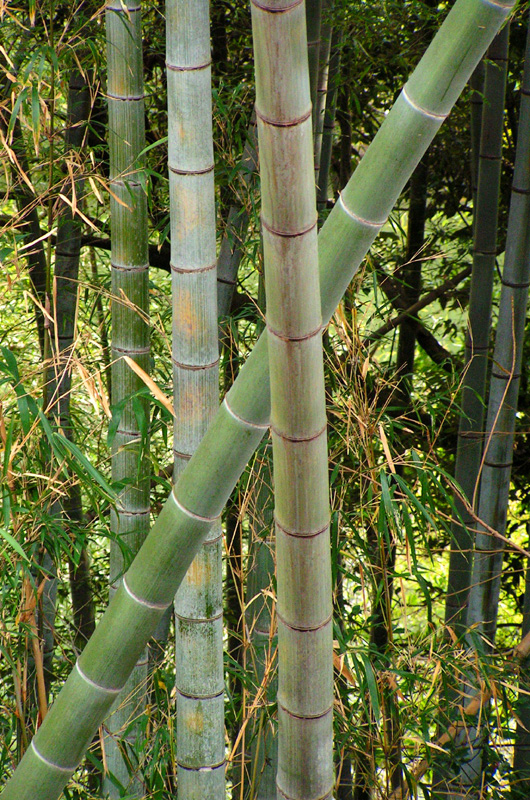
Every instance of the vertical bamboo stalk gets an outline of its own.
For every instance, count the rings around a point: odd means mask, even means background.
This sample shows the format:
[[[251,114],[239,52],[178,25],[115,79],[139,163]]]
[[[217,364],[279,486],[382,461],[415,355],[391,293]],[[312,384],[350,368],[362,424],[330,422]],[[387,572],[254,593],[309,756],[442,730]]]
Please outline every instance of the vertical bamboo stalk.
[[[206,534],[216,520],[249,459],[268,428],[270,401],[266,338],[262,337],[252,352],[195,453],[163,507],[159,517],[77,663],[16,770],[4,788],[1,800],[56,800],[75,769],[98,726],[102,722],[174,594]],[[491,4],[482,0],[458,0],[364,156],[349,185],[319,233],[319,251],[322,317],[327,322],[412,172],[459,95],[489,43],[513,7],[513,2]]]
[[[273,800],[276,795],[276,776],[278,765],[277,719],[271,718],[271,704],[275,702],[277,689],[277,674],[276,657],[277,641],[274,592],[275,563],[274,530],[274,507],[272,477],[272,446],[268,441],[254,461],[253,470],[253,493],[250,512],[250,536],[247,573],[245,619],[250,645],[250,653],[247,657],[247,664],[251,663],[256,690],[250,697],[250,706],[256,704],[255,717],[251,734],[249,779],[250,783],[250,797],[256,800]]]
[[[484,411],[490,328],[492,293],[496,253],[498,204],[502,158],[502,140],[509,26],[505,26],[495,39],[488,52],[485,80],[485,100],[483,112],[474,236],[473,268],[471,280],[466,343],[466,370],[463,380],[461,407],[455,469],[455,478],[468,502],[477,506],[476,492],[483,446]],[[445,615],[446,624],[452,626],[460,637],[464,632],[471,568],[474,520],[463,502],[456,496],[455,502],[463,523],[456,520],[452,526],[452,538]]]
[[[315,179],[318,188],[319,182],[322,145],[328,85],[332,36],[332,26],[331,15],[333,8],[333,0],[322,0],[322,15],[320,37],[319,56],[318,75],[316,95],[314,149]]]
[[[527,43],[516,156],[512,189],[497,330],[495,340],[485,436],[486,440],[482,471],[478,530],[475,540],[475,550],[467,619],[468,626],[478,625],[481,633],[486,637],[486,649],[494,643],[504,543],[501,537],[505,535],[517,406],[530,276],[530,49]],[[493,535],[490,531],[496,531],[500,536]]]
[[[174,477],[176,481],[195,451],[218,407],[219,378],[214,175],[212,126],[209,0],[167,0],[166,11],[171,237],[171,258],[173,309],[173,359],[175,420],[174,425]],[[220,520],[216,520],[195,558],[175,598],[178,795],[183,798],[224,798],[224,704],[222,590],[222,540]]]
[[[316,212],[313,159],[311,103],[305,36],[304,3],[281,0],[268,5],[252,3],[256,80],[256,95],[262,191],[262,226],[266,279],[268,352],[271,377],[271,416],[275,493],[275,520],[277,551],[277,601],[279,665],[278,708],[279,731],[277,789],[281,798],[330,798],[333,787],[332,728],[333,683],[332,662],[332,606],[327,467],[327,439],[319,293]]]
[[[337,101],[337,93],[340,65],[341,40],[342,36],[340,29],[334,26],[331,38],[325,111],[324,115],[320,160],[320,170],[318,178],[318,186],[317,197],[319,209],[325,208],[328,198],[329,175],[331,162],[333,138]]]
[[[141,153],[145,145],[141,10],[137,0],[107,0],[106,8],[110,175],[112,315],[112,402],[115,406],[144,387],[142,381],[126,363],[125,356],[133,359],[145,372],[149,372],[148,260],[147,200]],[[146,453],[150,410],[145,399],[136,398],[125,403],[112,447],[112,480],[127,482],[111,515],[111,529],[115,539],[111,542],[110,595],[112,599],[121,583],[122,576],[131,560],[122,554],[128,550],[134,558],[149,530],[149,469]],[[136,774],[133,760],[128,764],[137,735],[136,720],[145,703],[147,674],[147,654],[143,651],[115,705],[115,709],[108,722],[109,737],[105,742],[107,761],[110,773],[135,796],[143,795],[141,780]],[[119,788],[107,777],[104,790],[112,797],[120,797]]]

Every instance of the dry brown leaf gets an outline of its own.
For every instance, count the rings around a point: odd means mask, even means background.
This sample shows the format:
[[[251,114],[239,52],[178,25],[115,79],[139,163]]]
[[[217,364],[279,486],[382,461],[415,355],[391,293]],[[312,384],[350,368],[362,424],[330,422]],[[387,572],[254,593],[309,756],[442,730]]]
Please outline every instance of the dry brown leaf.
[[[172,415],[174,418],[176,415],[172,404],[169,400],[153,380],[134,360],[127,356],[122,356],[128,365],[143,381],[153,394],[164,406]]]

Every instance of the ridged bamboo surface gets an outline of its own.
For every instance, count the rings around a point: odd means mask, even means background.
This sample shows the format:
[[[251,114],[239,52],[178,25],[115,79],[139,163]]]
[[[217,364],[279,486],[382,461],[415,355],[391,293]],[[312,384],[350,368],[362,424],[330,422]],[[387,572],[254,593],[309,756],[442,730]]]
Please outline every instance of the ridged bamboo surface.
[[[271,425],[273,449],[277,579],[278,657],[278,798],[316,800],[331,797],[333,787],[332,727],[333,681],[331,556],[329,533],[327,430],[322,347],[322,317],[319,288],[316,202],[313,153],[312,112],[306,42],[304,1],[282,0],[269,3],[251,2],[256,78],[256,113],[258,124],[262,197],[262,229],[267,307],[266,319],[271,391]]]
[[[3,790],[2,800],[55,800],[80,760],[98,725],[102,722],[161,616],[172,601],[176,590],[206,534],[216,520],[252,453],[269,427],[269,383],[266,339],[261,337],[208,430],[169,497],[142,548],[17,769]],[[457,1],[362,160],[318,236],[322,318],[327,322],[419,160],[465,85],[478,62],[513,6],[477,0]]]
[[[214,162],[212,134],[211,69],[208,0],[167,0],[166,5],[166,52],[167,58],[172,295],[173,302],[174,448],[174,476],[176,480],[197,448],[218,407],[219,379]],[[187,800],[223,800],[225,795],[224,695],[222,593],[222,534],[219,519],[212,526],[191,565],[175,597],[177,773],[178,796]]]
[[[140,153],[145,146],[141,8],[136,0],[109,0],[106,7],[110,177],[112,317],[112,404],[115,405],[144,387],[141,379],[125,362],[124,357],[130,357],[147,373],[149,369],[148,280],[149,269],[148,254],[147,201]],[[116,510],[111,512],[111,531],[122,542],[111,541],[110,574],[110,599],[117,590],[123,573],[143,542],[149,530],[149,468],[134,401],[129,401],[124,405],[112,449],[112,476],[114,481],[125,481],[127,485],[120,494]],[[141,781],[130,777],[118,743],[123,739],[133,746],[136,736],[133,721],[142,711],[145,704],[147,677],[147,654],[142,652],[107,724],[110,735],[104,742],[109,771],[135,796],[143,795]],[[105,781],[105,790],[110,797],[119,797],[119,789],[109,780]],[[141,412],[148,420],[149,412],[147,400],[140,399]],[[125,560],[123,547],[131,552],[130,558]]]

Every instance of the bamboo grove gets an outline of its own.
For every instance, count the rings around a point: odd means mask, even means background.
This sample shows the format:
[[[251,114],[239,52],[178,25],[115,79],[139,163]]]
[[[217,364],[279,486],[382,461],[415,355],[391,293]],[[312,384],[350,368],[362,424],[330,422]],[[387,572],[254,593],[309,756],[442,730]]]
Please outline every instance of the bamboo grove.
[[[458,0],[449,4],[320,0],[254,0],[250,3],[168,0],[164,9],[134,0],[73,4],[49,0],[22,8],[2,5],[0,111],[3,160],[1,225],[6,298],[0,355],[0,423],[3,511],[0,538],[3,600],[0,632],[2,800],[54,800],[59,797],[284,800],[527,797],[530,791],[529,699],[530,607],[527,353],[525,335],[530,268],[530,36],[526,10],[511,0]]]

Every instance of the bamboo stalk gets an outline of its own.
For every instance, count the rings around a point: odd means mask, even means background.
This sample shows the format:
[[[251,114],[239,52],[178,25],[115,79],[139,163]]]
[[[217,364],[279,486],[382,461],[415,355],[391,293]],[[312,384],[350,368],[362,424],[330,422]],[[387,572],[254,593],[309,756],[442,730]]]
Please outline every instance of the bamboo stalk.
[[[335,25],[333,29],[331,38],[325,110],[324,114],[320,158],[320,169],[318,179],[318,185],[317,198],[319,209],[325,208],[328,198],[329,175],[331,163],[333,136],[337,103],[337,94],[340,66],[342,33]]]
[[[277,690],[277,673],[276,662],[277,636],[275,616],[274,581],[275,574],[274,521],[274,508],[272,478],[272,445],[267,442],[254,461],[252,478],[253,484],[250,518],[250,534],[246,589],[245,620],[250,646],[250,653],[247,657],[247,665],[251,664],[256,688],[251,697],[251,707],[256,706],[256,717],[252,726],[250,750],[250,794],[256,800],[271,800],[276,797],[276,775],[278,764],[277,718],[271,718],[271,705],[275,702]]]
[[[266,338],[262,337],[244,366],[209,429],[169,497],[144,544],[28,750],[3,792],[2,800],[34,800],[36,793],[41,800],[56,800],[127,678],[151,633],[170,602],[201,542],[221,511],[246,464],[267,429],[269,417],[269,392]],[[342,196],[319,234],[319,249],[322,315],[327,322],[405,183],[465,85],[477,63],[514,4],[510,2],[503,5],[479,0],[458,0],[454,6],[365,155]]]
[[[521,97],[520,121],[509,216],[499,312],[490,385],[486,432],[485,452],[482,461],[481,490],[478,516],[484,525],[479,522],[475,540],[475,551],[467,620],[467,626],[478,625],[480,631],[486,638],[486,650],[494,643],[501,571],[504,550],[514,436],[530,276],[530,244],[528,237],[530,217],[530,46],[527,44],[525,67]],[[491,530],[498,532],[499,536],[492,535]]]
[[[255,58],[256,94],[262,192],[262,229],[266,278],[267,330],[271,393],[271,421],[274,472],[277,563],[278,671],[278,758],[277,789],[279,798],[330,798],[333,788],[332,727],[333,688],[332,649],[332,603],[327,464],[327,433],[321,332],[322,316],[319,294],[316,208],[309,73],[306,57],[304,2],[292,4],[290,0],[275,0],[274,4],[251,3]]]
[[[214,172],[212,126],[209,0],[166,0],[166,43],[168,92],[172,294],[173,300],[174,449],[174,478],[175,482],[196,449],[218,407],[219,377]],[[222,536],[220,520],[217,520],[206,537],[175,597],[177,770],[178,796],[184,798],[225,798],[223,634],[222,605]]]
[[[106,10],[108,86],[110,179],[112,312],[112,404],[116,404],[143,388],[143,380],[126,364],[125,357],[133,359],[145,372],[149,372],[148,259],[147,204],[141,152],[145,146],[141,18],[141,10],[137,0],[107,0]],[[148,428],[149,410],[147,400],[138,398],[125,403],[112,447],[112,480],[127,482],[111,515],[111,530],[115,537],[111,544],[109,596],[111,600],[119,590],[123,573],[128,565],[122,553],[128,548],[132,556],[136,554],[149,529],[149,469],[146,453],[147,441],[142,442],[141,415]],[[105,740],[106,758],[110,773],[134,796],[142,797],[143,789],[139,776],[129,776],[130,769],[120,749],[134,748],[137,735],[136,720],[146,703],[147,653],[137,653],[137,664],[117,700],[115,709],[107,723],[109,737]],[[119,789],[106,777],[104,788],[109,797],[120,797]]]
[[[455,471],[455,479],[472,507],[478,505],[478,484],[483,445],[483,435],[492,296],[497,240],[498,203],[502,160],[502,143],[509,26],[505,26],[493,42],[488,52],[485,80],[485,100],[483,112],[474,236],[473,266],[471,278],[466,343],[466,368],[463,381]],[[463,523],[456,520],[452,526],[452,538],[445,613],[445,620],[460,637],[464,631],[471,572],[474,521],[458,494],[454,500]]]

